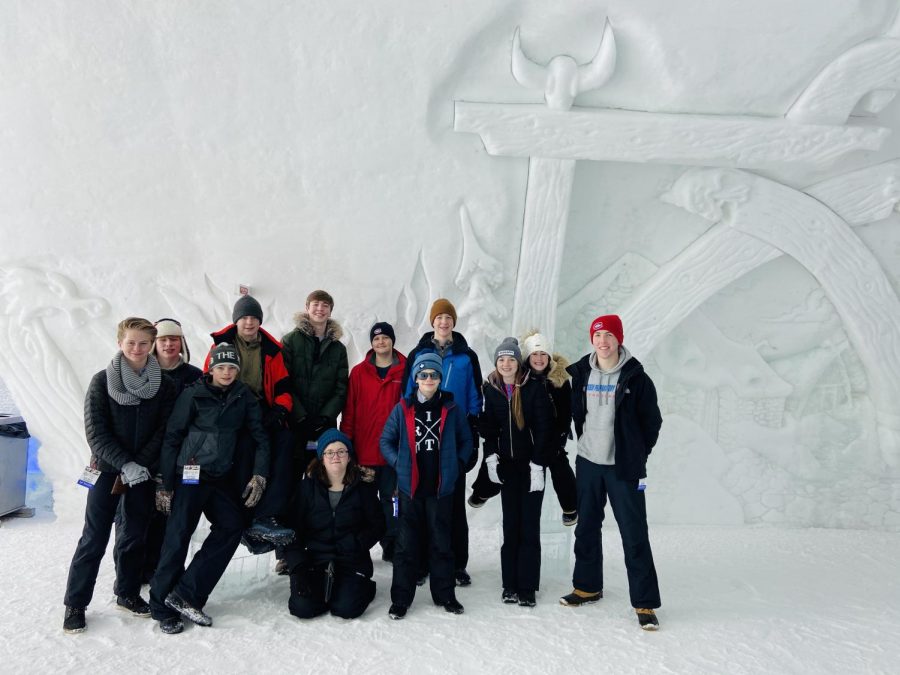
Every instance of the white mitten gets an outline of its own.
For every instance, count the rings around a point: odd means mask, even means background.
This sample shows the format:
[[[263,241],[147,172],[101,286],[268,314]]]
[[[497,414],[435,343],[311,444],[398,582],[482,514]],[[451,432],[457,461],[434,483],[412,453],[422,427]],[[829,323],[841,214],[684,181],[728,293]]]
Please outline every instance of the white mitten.
[[[489,478],[494,484],[503,484],[498,475],[498,470],[497,470],[499,458],[497,454],[491,454],[484,460],[487,467]]]
[[[529,463],[530,473],[530,492],[541,491],[545,489],[545,468],[532,462]]]

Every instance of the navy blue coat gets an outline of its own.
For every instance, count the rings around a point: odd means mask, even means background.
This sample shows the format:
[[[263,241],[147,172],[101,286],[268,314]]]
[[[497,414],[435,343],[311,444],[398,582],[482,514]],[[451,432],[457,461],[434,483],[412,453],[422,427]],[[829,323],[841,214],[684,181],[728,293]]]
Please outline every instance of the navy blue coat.
[[[419,481],[415,442],[415,412],[414,395],[399,401],[389,415],[380,439],[381,454],[389,465],[397,472],[398,490],[409,497],[413,497]],[[464,413],[454,402],[452,394],[440,391],[441,405],[439,463],[440,470],[437,489],[438,498],[452,494],[462,466],[467,463],[473,451],[471,430]]]

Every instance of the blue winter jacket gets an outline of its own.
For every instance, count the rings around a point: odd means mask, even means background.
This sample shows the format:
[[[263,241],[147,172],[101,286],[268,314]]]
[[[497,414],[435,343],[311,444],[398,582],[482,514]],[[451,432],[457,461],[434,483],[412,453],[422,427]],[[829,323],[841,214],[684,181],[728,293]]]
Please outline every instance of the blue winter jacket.
[[[397,486],[399,491],[411,498],[415,493],[419,480],[415,441],[415,412],[413,395],[398,402],[392,410],[384,427],[380,440],[380,450],[388,465],[394,468],[397,474]],[[471,432],[466,417],[454,402],[452,394],[441,391],[441,408],[439,460],[440,472],[438,477],[437,494],[439,498],[452,494],[460,472],[460,465],[468,462],[473,449]]]
[[[449,352],[444,355],[442,361],[442,371],[441,390],[452,392],[454,401],[463,409],[464,416],[476,418],[481,413],[483,405],[482,390],[482,375],[477,355],[468,345],[465,339],[461,334],[454,331]],[[411,396],[415,383],[409,373],[419,353],[438,352],[433,341],[434,331],[424,334],[417,345],[407,357],[403,388],[404,396]]]

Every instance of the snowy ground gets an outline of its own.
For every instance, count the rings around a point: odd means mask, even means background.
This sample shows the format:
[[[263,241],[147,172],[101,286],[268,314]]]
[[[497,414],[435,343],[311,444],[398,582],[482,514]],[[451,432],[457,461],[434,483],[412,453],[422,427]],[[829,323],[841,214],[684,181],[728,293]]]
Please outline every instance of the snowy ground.
[[[92,672],[236,672],[250,669],[274,671],[395,673],[596,672],[625,673],[895,673],[900,659],[900,593],[897,562],[900,557],[900,534],[861,531],[655,526],[651,534],[662,588],[661,631],[642,633],[628,603],[621,549],[614,526],[608,530],[605,599],[598,604],[574,610],[557,605],[557,597],[570,589],[567,574],[560,570],[545,573],[537,607],[531,610],[500,604],[497,510],[494,505],[470,514],[473,586],[457,592],[467,611],[461,618],[439,611],[421,589],[407,619],[398,623],[387,619],[390,567],[376,558],[377,597],[361,620],[348,622],[328,616],[302,623],[286,612],[288,579],[270,574],[271,559],[247,558],[242,572],[230,569],[206,608],[216,621],[212,628],[189,627],[179,636],[162,636],[153,620],[132,618],[114,607],[111,558],[104,559],[85,634],[65,635],[61,628],[66,571],[81,524],[54,520],[47,512],[32,519],[5,519],[0,528],[0,650],[3,672],[18,673],[86,670]]]

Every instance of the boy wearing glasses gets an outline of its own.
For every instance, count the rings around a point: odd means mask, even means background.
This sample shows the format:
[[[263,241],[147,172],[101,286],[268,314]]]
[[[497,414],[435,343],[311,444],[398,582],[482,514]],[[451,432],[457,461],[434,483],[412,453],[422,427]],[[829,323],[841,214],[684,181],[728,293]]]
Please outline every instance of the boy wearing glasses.
[[[455,596],[454,560],[450,542],[453,513],[453,493],[456,482],[473,449],[471,431],[464,411],[456,404],[452,392],[439,390],[443,373],[442,359],[433,352],[425,352],[416,357],[410,372],[414,384],[412,393],[396,405],[389,416],[380,440],[380,450],[386,461],[397,473],[399,500],[399,524],[395,552],[389,616],[393,619],[402,619],[413,601],[418,573],[421,541],[427,538],[432,600],[451,614],[462,614],[464,609]]]
[[[473,469],[477,461],[477,446],[479,437],[477,431],[477,420],[483,409],[482,375],[477,355],[468,345],[464,336],[455,330],[457,319],[456,309],[450,301],[440,297],[432,305],[429,315],[433,331],[426,332],[408,356],[403,388],[405,395],[410,395],[414,386],[410,373],[410,367],[418,355],[430,352],[440,358],[443,366],[443,378],[440,385],[441,391],[452,392],[454,400],[468,420],[473,441],[473,451],[464,472],[460,473],[453,495],[453,512],[451,542],[453,552],[456,584],[462,586],[471,585],[471,578],[466,569],[468,563],[469,549],[468,526],[465,505],[465,473]]]

